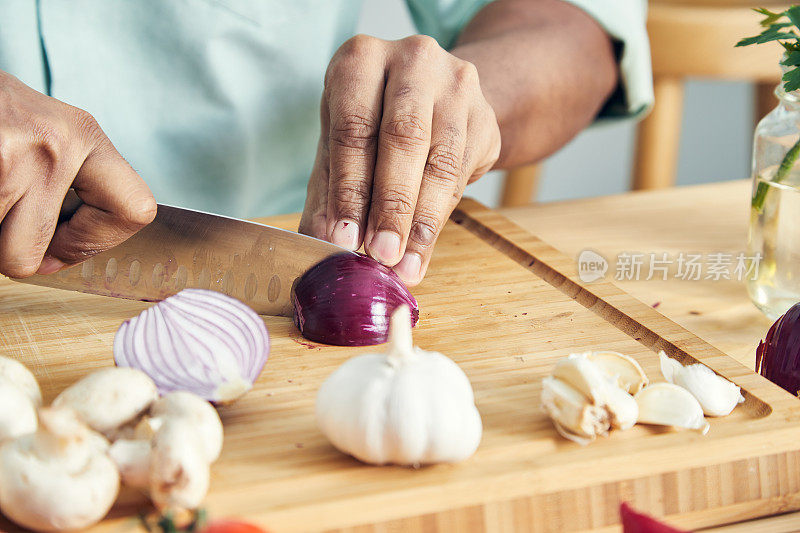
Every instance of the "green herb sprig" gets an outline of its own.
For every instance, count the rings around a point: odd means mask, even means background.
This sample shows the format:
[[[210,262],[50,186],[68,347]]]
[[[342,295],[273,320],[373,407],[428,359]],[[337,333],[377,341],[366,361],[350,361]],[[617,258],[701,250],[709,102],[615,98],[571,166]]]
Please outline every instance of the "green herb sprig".
[[[785,58],[780,62],[784,66],[789,67],[782,77],[783,87],[786,93],[800,89],[800,33],[800,6],[795,5],[782,12],[773,12],[765,8],[753,9],[764,17],[760,24],[764,29],[759,35],[742,39],[735,45],[738,47],[777,41],[785,50]],[[800,155],[800,138],[787,152],[772,179],[773,182],[781,182],[787,177]],[[768,189],[766,183],[760,182],[753,197],[752,205],[758,212],[762,212]]]

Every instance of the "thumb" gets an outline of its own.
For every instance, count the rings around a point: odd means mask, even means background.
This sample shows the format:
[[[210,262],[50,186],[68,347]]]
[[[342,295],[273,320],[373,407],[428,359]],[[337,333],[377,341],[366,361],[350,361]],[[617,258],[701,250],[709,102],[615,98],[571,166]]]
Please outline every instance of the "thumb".
[[[77,174],[72,186],[83,203],[71,217],[59,224],[49,246],[45,260],[49,264],[60,262],[67,265],[78,263],[96,254],[118,245],[152,221],[156,214],[157,206],[152,194],[143,180],[116,150],[106,138],[88,155]]]

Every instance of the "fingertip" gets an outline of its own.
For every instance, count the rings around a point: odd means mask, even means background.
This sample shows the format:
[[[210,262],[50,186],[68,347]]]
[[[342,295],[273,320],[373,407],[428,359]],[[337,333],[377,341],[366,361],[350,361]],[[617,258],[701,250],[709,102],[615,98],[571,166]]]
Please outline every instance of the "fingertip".
[[[422,264],[422,258],[418,253],[412,252],[407,252],[400,261],[394,268],[394,270],[405,284],[409,286],[416,286],[421,280],[423,275]]]
[[[36,273],[40,275],[47,275],[55,273],[63,269],[66,265],[64,262],[50,255],[46,255],[43,259]]]
[[[354,221],[344,219],[346,220],[340,220],[335,223],[330,234],[330,242],[348,249],[354,251],[358,249],[360,245],[359,239],[360,231],[358,223]]]
[[[386,230],[382,230],[373,234],[367,246],[367,253],[374,259],[387,266],[393,266],[397,264],[400,259],[401,249],[400,251],[401,241],[400,236],[395,232]]]

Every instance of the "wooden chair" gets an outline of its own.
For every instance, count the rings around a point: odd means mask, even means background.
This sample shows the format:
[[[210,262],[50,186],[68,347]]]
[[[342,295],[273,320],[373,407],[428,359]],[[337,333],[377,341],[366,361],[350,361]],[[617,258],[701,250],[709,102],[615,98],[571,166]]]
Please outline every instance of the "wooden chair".
[[[782,49],[775,43],[735,49],[734,44],[743,37],[757,34],[762,29],[758,24],[762,17],[751,10],[752,6],[763,4],[751,0],[649,0],[648,33],[650,38],[654,81],[655,105],[650,115],[639,124],[638,131],[632,185],[633,189],[650,189],[670,187],[675,184],[683,104],[683,80],[692,77],[753,81],[756,85],[755,121],[759,119],[777,104],[773,91],[780,78],[779,61]],[[766,0],[765,5],[779,12],[792,3]]]
[[[632,189],[649,189],[673,186],[675,181],[683,106],[683,82],[688,77],[746,80],[756,83],[756,121],[776,105],[773,89],[779,80],[779,59],[781,52],[778,44],[733,48],[740,38],[758,33],[761,29],[758,23],[761,17],[749,8],[762,4],[754,0],[650,0],[648,19],[654,78],[655,105],[650,115],[639,124],[633,175]],[[503,185],[500,204],[504,207],[526,205],[534,196],[540,173],[539,165],[529,165],[507,172]],[[784,10],[791,2],[768,0],[763,4],[776,10]]]

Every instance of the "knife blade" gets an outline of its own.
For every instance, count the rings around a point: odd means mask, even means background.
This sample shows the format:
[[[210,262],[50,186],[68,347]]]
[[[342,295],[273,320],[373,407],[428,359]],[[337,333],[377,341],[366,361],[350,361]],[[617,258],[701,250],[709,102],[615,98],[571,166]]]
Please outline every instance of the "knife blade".
[[[159,301],[186,288],[199,288],[219,291],[241,300],[261,315],[292,316],[290,297],[294,281],[313,265],[331,255],[352,252],[322,240],[266,225],[199,211],[159,204],[154,221],[120,245],[91,257],[84,262],[50,275],[36,275],[15,281],[42,286],[143,301]],[[61,218],[76,210],[80,204],[71,193],[65,200]]]

